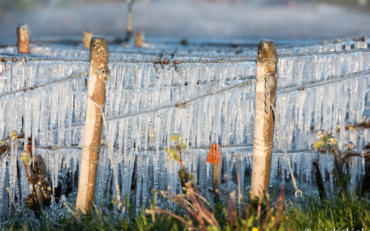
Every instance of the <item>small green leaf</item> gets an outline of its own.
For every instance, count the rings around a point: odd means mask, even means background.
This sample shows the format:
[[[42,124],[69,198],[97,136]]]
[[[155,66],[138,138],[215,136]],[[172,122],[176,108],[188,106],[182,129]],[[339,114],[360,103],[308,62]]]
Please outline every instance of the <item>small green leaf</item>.
[[[179,161],[179,154],[177,153],[174,154],[174,159],[177,161]]]
[[[169,156],[174,157],[174,156],[176,152],[174,149],[170,148],[169,149]]]
[[[320,149],[321,148],[325,145],[325,142],[324,141],[320,139],[321,140],[316,141],[312,146],[313,149],[316,150]]]
[[[170,139],[172,142],[177,143],[179,142],[180,136],[179,135],[175,133],[175,134],[172,135]]]

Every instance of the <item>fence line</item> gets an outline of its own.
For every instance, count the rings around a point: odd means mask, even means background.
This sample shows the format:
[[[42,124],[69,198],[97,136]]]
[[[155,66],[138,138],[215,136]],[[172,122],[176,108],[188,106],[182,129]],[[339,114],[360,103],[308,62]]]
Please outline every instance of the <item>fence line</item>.
[[[43,87],[53,84],[58,83],[72,79],[76,79],[82,77],[87,77],[88,73],[89,72],[83,72],[81,73],[73,74],[67,77],[51,81],[37,85],[32,86],[20,89],[10,92],[8,92],[0,94],[0,98],[6,96],[16,94],[20,92],[32,91],[37,89]]]
[[[222,63],[233,63],[254,62],[257,60],[250,56],[238,56],[235,60],[235,56],[225,56],[219,59],[215,58],[207,60],[177,60],[176,58],[166,59],[167,57],[157,59],[145,60],[123,59],[113,59],[108,62],[111,63],[121,63],[119,62],[128,63],[147,63],[168,65],[173,63],[178,64],[188,64],[195,63],[203,64]],[[78,59],[58,57],[43,56],[23,55],[7,53],[3,53],[1,56],[2,60],[31,62],[34,61],[52,61],[75,62],[83,62],[87,63],[90,61],[87,59]],[[310,56],[325,55],[338,55],[345,54],[362,53],[366,53],[370,52],[370,49],[358,48],[360,49],[351,50],[331,51],[317,52],[298,54],[284,54],[278,55],[279,58],[300,57]],[[196,57],[189,54],[188,56],[183,56],[188,58]],[[203,56],[199,56],[200,58]]]
[[[201,64],[222,63],[239,63],[255,61],[255,59],[243,59],[227,60],[223,59],[205,60],[191,60],[185,61],[162,59],[156,60],[149,60],[145,61],[133,60],[114,60],[109,62],[117,63],[121,62],[126,63],[152,63],[155,65],[171,65],[197,63]],[[0,98],[9,95],[18,93],[24,91],[32,90],[52,84],[57,83],[70,79],[86,76],[88,72],[84,72],[67,77],[57,80],[41,84],[20,89],[13,92],[9,92],[0,94]],[[39,57],[40,58],[35,58],[27,56],[19,57],[19,55],[15,55],[18,57],[11,57],[10,61],[15,62],[14,58],[19,58],[15,60],[17,61],[21,60],[22,62],[37,61],[69,61],[90,62],[87,60],[78,60],[58,58],[53,58],[45,60],[45,58]],[[361,52],[370,52],[370,50],[361,49],[353,51],[333,52],[304,54],[284,55],[278,57],[301,57],[313,55],[334,54],[343,54]],[[320,85],[312,84],[305,85],[307,86],[294,87],[285,91],[277,91],[281,93],[285,93],[297,90],[304,88],[309,88],[314,87]],[[337,79],[346,79],[343,74]],[[5,62],[7,57],[2,57],[1,61]],[[329,84],[336,81],[328,81],[328,85]],[[365,74],[369,72],[368,69]],[[354,78],[353,76],[348,78]]]
[[[296,91],[300,91],[306,89],[327,85],[335,83],[342,81],[356,78],[365,77],[370,74],[370,69],[368,70],[341,75],[337,77],[334,75],[326,79],[310,83],[303,84],[299,86],[289,87],[277,90],[277,95],[282,95]],[[72,79],[76,79],[82,77],[87,77],[88,72],[80,72],[82,73],[73,74],[67,77],[44,83],[27,87],[10,92],[0,94],[0,98],[10,95],[16,94],[20,92],[32,91],[37,89],[43,87],[53,84],[58,83]],[[231,87],[219,90],[224,91],[235,88],[244,87],[243,83],[241,83]],[[256,76],[248,76],[247,79],[251,80],[255,80]],[[183,85],[172,85],[167,87],[180,87]],[[123,88],[130,91],[133,88]],[[202,98],[208,96],[207,94],[199,98]],[[147,88],[140,88],[136,90],[145,89],[149,89]],[[156,89],[162,89],[161,87]]]
[[[294,57],[314,56],[323,55],[340,55],[345,54],[362,53],[369,53],[370,51],[370,49],[358,48],[359,49],[349,50],[333,51],[315,52],[306,53],[298,54],[288,54],[278,55],[279,58]]]
[[[178,101],[178,102],[162,106],[152,109],[148,109],[141,111],[123,115],[115,117],[108,117],[107,120],[110,121],[144,114],[151,113],[170,108],[179,107],[184,107],[188,104],[196,100],[210,96],[216,95],[227,91],[236,88],[242,88],[248,86],[255,83],[255,76],[250,76],[249,79],[251,81],[245,81],[235,85],[225,88],[221,89],[217,91],[198,96],[186,101]],[[314,88],[331,84],[351,79],[366,77],[369,77],[366,75],[370,75],[370,69],[365,71],[359,72],[341,75],[336,78],[328,79],[312,83],[309,83],[298,86],[285,88],[286,89],[277,89],[277,96],[282,95],[288,94],[295,91],[301,91],[307,89]],[[4,96],[9,95],[28,90],[34,90],[40,86],[35,87],[30,87],[25,89],[21,89],[14,92],[3,94],[0,95],[0,98]],[[71,126],[66,126],[63,128],[72,128],[81,127],[85,121],[77,121],[79,122],[72,123]],[[80,73],[69,77],[63,78],[63,81],[73,78],[84,77],[89,73],[85,73]],[[54,131],[59,128],[55,128],[50,131]],[[47,84],[43,84],[42,86],[46,86]],[[51,84],[55,82],[49,82]]]
[[[245,81],[226,88],[221,89],[217,91],[209,93],[199,96],[193,98],[189,100],[181,101],[174,103],[165,105],[152,109],[148,109],[141,111],[127,114],[115,117],[109,117],[108,116],[107,121],[112,121],[116,120],[135,116],[145,114],[151,113],[170,108],[182,108],[194,101],[210,96],[216,95],[227,91],[236,88],[240,88],[244,87],[249,86],[255,83],[255,77],[249,81]],[[85,121],[81,121],[79,122],[74,123],[70,126],[66,126],[65,128],[69,128],[69,127],[73,128],[82,126],[84,122]],[[53,129],[51,130],[57,130],[57,128]]]
[[[78,146],[51,146],[39,145],[35,145],[36,150],[37,149],[53,151],[64,150],[72,149],[73,150],[82,150],[82,147]],[[235,149],[239,149],[241,151],[248,151],[252,152],[253,150],[253,145],[249,145],[247,144],[245,145],[239,144],[237,145],[222,145],[221,148],[226,151],[235,151]],[[203,150],[204,151],[208,151],[210,147],[208,146],[189,146],[187,150],[195,151],[199,151]],[[288,150],[287,152],[292,154],[294,153],[298,153],[313,152],[313,150],[309,149],[301,149],[299,150]],[[137,153],[154,152],[158,149],[154,148],[148,148],[147,150],[143,151],[126,151],[128,152],[135,153],[136,156]],[[279,149],[275,149],[277,150],[273,150],[273,153],[278,154],[284,154],[284,151]],[[163,150],[167,147],[160,147],[158,151],[165,151]],[[114,147],[114,151],[120,151],[118,147]],[[106,144],[101,145],[105,147],[103,148],[108,148]],[[121,147],[121,151],[124,151],[123,150]],[[22,149],[20,148],[20,150],[24,150]],[[142,154],[140,155],[144,155],[146,154]]]
[[[230,90],[236,88],[240,88],[244,87],[249,86],[255,83],[255,79],[248,81],[241,82],[243,83],[236,84],[232,86],[221,89],[217,91],[208,93],[200,96],[195,97],[189,100],[181,101],[174,103],[166,105],[161,106],[153,109],[149,109],[141,111],[115,117],[108,117],[107,120],[109,121],[132,117],[139,115],[151,113],[170,108],[182,108],[187,106],[188,104],[200,99],[210,96],[216,95]]]
[[[289,87],[282,89],[278,89],[277,92],[278,95],[282,95],[290,93],[294,91],[300,91],[306,89],[314,88],[331,84],[351,79],[359,78],[364,77],[370,77],[370,70],[356,72],[342,75],[338,76],[340,77],[332,76],[324,80],[317,81],[312,83],[309,83],[298,86],[293,87]]]
[[[178,52],[182,52],[187,50],[176,50],[166,51],[159,47],[155,53],[156,48],[149,51],[137,50],[126,50],[111,52],[111,55],[118,55],[135,54],[153,56],[161,56],[165,57],[174,54],[174,58],[179,57],[183,58],[186,57],[192,58],[193,57],[200,58],[204,58],[215,59],[217,55],[213,56],[207,55],[208,56],[203,56],[199,54],[175,54]],[[370,52],[370,50],[365,48],[356,48],[351,50],[329,51],[318,51],[306,53],[280,54],[278,58],[293,57],[299,57],[320,55],[343,54],[347,54],[359,52],[363,52],[365,53]],[[77,61],[84,61],[88,62],[88,59],[73,59],[65,57],[43,56],[36,55],[31,59],[36,60],[43,57],[48,58],[54,60]],[[255,56],[251,54],[251,56],[226,55],[218,54],[218,57],[223,57],[220,59],[231,59],[236,58],[243,59],[249,61],[256,61]],[[124,61],[122,62],[143,63],[152,63],[158,60],[150,60],[146,61],[136,60],[113,59],[109,62],[117,62]],[[7,53],[3,53],[4,55],[15,56],[19,56],[19,54]],[[197,63],[202,61],[184,61],[181,63]],[[53,48],[51,47],[44,47],[40,46],[39,48]],[[77,50],[67,47],[70,50],[75,51]],[[254,48],[249,51],[257,51]],[[310,45],[302,47],[306,48],[310,46]],[[76,51],[86,51],[81,49]],[[63,47],[57,47],[61,49]],[[288,49],[287,47],[282,49]],[[279,48],[278,50],[277,50],[279,55]],[[28,55],[23,57],[29,57]],[[209,50],[212,51],[212,49]]]
[[[151,113],[170,108],[177,107],[184,107],[188,104],[196,100],[210,96],[216,95],[227,91],[236,88],[240,88],[248,86],[255,83],[255,76],[251,81],[247,81],[234,85],[230,87],[224,88],[212,93],[208,93],[194,98],[186,101],[179,101],[175,103],[166,105],[152,109],[149,109],[141,111],[115,117],[108,117],[107,120],[110,121],[124,118],[131,117],[144,114]],[[370,74],[370,70],[366,70],[368,71],[346,74],[348,75],[341,75],[338,79],[325,80],[313,83],[309,83],[305,85],[302,85],[298,87],[294,87],[278,90],[277,91],[277,96],[286,94],[290,93],[294,91],[301,91],[305,89],[308,89],[326,85],[350,79],[365,77],[367,77],[366,75]],[[79,122],[74,124],[70,127],[79,127],[83,125],[83,122]]]
[[[236,63],[255,62],[256,60],[255,58],[245,57],[238,57],[237,59],[217,58],[206,60],[199,59],[199,60],[180,60],[173,58],[168,59],[168,56],[163,58],[154,59],[146,60],[124,59],[113,59],[109,60],[109,63],[128,63],[139,64],[143,63],[143,64],[147,63],[167,65],[172,64],[202,64],[223,63]],[[18,61],[27,62],[50,61],[72,62],[76,62],[89,63],[88,59],[67,58],[61,57],[43,56],[23,55],[6,53],[2,53],[0,56],[1,61],[9,61],[14,62]],[[191,59],[193,56],[185,56]]]

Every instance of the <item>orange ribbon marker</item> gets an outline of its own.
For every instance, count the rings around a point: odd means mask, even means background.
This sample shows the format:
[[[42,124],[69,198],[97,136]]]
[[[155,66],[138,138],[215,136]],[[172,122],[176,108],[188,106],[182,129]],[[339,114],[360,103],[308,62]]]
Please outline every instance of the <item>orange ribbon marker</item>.
[[[210,151],[207,158],[206,162],[214,165],[219,165],[220,163],[220,145],[218,144],[211,144]]]

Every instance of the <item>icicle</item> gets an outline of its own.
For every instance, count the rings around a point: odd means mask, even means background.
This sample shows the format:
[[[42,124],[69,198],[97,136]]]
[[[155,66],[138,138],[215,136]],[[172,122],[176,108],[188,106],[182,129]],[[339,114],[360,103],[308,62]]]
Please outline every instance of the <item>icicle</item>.
[[[18,177],[18,168],[17,145],[17,141],[13,139],[12,139],[10,144],[11,148],[9,162],[9,168],[8,166],[9,174],[9,184],[10,192],[13,197],[15,200],[19,199],[20,194],[19,196]]]
[[[109,157],[108,159],[108,154],[105,147],[100,151],[99,156],[99,160],[97,173],[95,195],[95,200],[97,205],[100,206],[105,202],[104,199],[106,199],[105,191],[109,183],[108,176],[109,178],[109,171],[111,171]]]
[[[136,194],[135,198],[136,204],[135,202],[136,208],[136,214],[140,213],[139,212],[140,207],[141,203],[141,196],[143,188],[143,184],[145,168],[145,161],[143,156],[138,155],[137,158],[138,158],[136,164],[136,173],[135,171],[136,179]]]

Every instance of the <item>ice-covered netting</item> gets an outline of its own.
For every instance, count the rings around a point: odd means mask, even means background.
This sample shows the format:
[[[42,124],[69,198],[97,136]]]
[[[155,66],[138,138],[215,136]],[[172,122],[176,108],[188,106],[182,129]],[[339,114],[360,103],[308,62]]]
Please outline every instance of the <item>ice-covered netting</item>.
[[[244,58],[249,58],[254,59],[257,52],[257,43],[228,43],[225,41],[221,41],[215,44],[203,42],[203,43],[194,41],[191,43],[184,45],[174,41],[161,42],[155,41],[144,44],[144,47],[137,48],[132,44],[120,45],[116,43],[109,44],[110,60],[147,60],[154,59],[159,57],[173,59],[203,60],[207,58],[223,58],[227,59]],[[318,53],[335,52],[347,50],[366,49],[370,40],[366,40],[342,39],[343,40],[325,41],[320,44],[313,43],[289,45],[283,43],[277,45],[277,51],[279,55],[288,55],[314,53]],[[39,42],[31,44],[31,54],[43,56],[58,57],[87,60],[89,56],[89,49],[84,48],[78,41],[74,43],[80,45],[61,45],[53,43]],[[18,54],[17,46],[11,45],[9,46],[4,46],[0,48],[0,53]]]
[[[229,187],[235,188],[235,162],[237,158],[242,190],[250,186],[251,160],[252,153],[256,64],[252,61],[244,60],[225,61],[205,58],[199,62],[181,62],[177,65],[146,62],[122,62],[113,60],[109,65],[111,73],[107,83],[107,90],[105,112],[109,134],[103,134],[105,143],[100,154],[96,195],[97,202],[107,198],[108,193],[113,191],[111,165],[107,153],[107,146],[114,151],[114,156],[122,197],[130,196],[138,208],[146,204],[153,189],[181,191],[178,176],[179,164],[175,161],[167,161],[167,154],[162,150],[170,144],[170,137],[176,133],[189,141],[189,148],[184,155],[184,166],[198,178],[198,183],[206,190],[210,185],[212,167],[205,161],[210,143],[220,143],[223,148],[223,171],[227,176]],[[316,131],[322,129],[332,132],[342,143],[351,141],[360,149],[368,140],[368,131],[337,131],[337,125],[343,128],[345,124],[359,122],[368,103],[370,81],[370,53],[367,49],[357,51],[308,55],[302,54],[280,55],[278,65],[278,83],[276,107],[279,115],[279,122],[285,135],[294,170],[301,188],[314,191],[311,161],[318,160],[322,174],[332,185],[331,172],[333,162],[330,155],[317,154],[307,151],[314,140]],[[13,129],[24,133],[26,137],[32,137],[34,152],[44,156],[52,179],[52,186],[55,191],[67,192],[66,184],[76,191],[80,146],[85,116],[88,69],[89,62],[27,56],[18,57],[14,55],[0,57],[0,139],[5,139]],[[0,156],[0,201],[4,201],[0,214],[5,215],[11,206],[7,186],[17,203],[23,204],[22,199],[29,193],[23,164],[17,158],[24,146],[14,143],[12,151]],[[280,151],[277,139],[275,141],[271,175],[272,185],[284,181],[290,182],[288,166]],[[357,181],[362,173],[363,167],[360,159],[352,159],[352,182]]]

